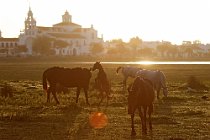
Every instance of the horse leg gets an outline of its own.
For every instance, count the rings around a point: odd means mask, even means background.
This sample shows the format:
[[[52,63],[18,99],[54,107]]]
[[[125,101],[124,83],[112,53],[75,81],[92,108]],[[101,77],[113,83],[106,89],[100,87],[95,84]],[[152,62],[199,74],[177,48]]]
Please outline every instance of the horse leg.
[[[107,99],[106,106],[108,106],[108,103],[110,97],[111,99],[109,91],[106,91],[106,95]]]
[[[47,103],[51,102],[50,101],[50,92],[52,92],[51,88],[50,86],[48,90],[47,88]]]
[[[78,103],[78,99],[80,94],[80,89],[82,88],[78,87],[77,86],[76,98],[76,103]]]
[[[146,120],[147,106],[143,106],[143,114],[141,114],[142,116],[142,120],[141,118],[142,122],[142,132],[143,134],[147,134]]]
[[[160,91],[160,87],[157,87],[157,91],[156,89],[157,93],[157,99],[160,99],[159,95]]]
[[[136,136],[136,134],[134,126],[134,120],[135,110],[131,115],[131,128],[132,128],[131,132],[131,136]]]
[[[52,93],[55,100],[57,104],[60,104],[57,98],[56,93],[56,87],[54,85],[52,88]]]
[[[123,84],[123,91],[125,94],[126,90],[126,84],[128,77],[124,77]]]
[[[99,107],[104,98],[103,93],[103,91],[100,91],[101,99],[98,105]]]
[[[151,115],[153,111],[153,107],[152,103],[149,107],[148,113],[149,117],[149,127],[152,132],[152,124],[151,119]]]
[[[138,108],[139,112],[139,116],[141,120],[142,128],[142,133],[145,134],[145,124],[144,113],[144,109],[142,114],[141,106]]]
[[[85,96],[86,100],[86,104],[89,105],[90,105],[88,101],[88,88],[84,88]]]

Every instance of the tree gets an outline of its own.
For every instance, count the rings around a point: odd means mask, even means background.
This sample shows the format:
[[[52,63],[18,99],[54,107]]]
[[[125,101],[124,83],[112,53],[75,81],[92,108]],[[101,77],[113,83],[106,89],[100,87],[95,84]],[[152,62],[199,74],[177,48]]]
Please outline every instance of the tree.
[[[91,43],[90,47],[91,45],[90,50],[90,52],[95,55],[103,52],[104,50],[104,48],[102,44],[100,43]]]
[[[140,40],[139,37],[134,37],[130,39],[129,43],[128,43],[130,47],[134,48],[135,51],[136,49],[136,48],[140,47],[142,43],[142,42],[141,38]]]
[[[137,48],[139,48],[141,46],[142,42],[141,38],[140,40],[139,37],[133,37],[135,38],[131,38],[128,44],[132,51],[132,54],[135,55],[137,54]]]
[[[110,55],[114,55],[118,54],[118,50],[115,48],[110,48],[107,50],[107,54]]]
[[[141,55],[142,56],[147,57],[152,56],[153,52],[151,48],[146,47],[146,48],[141,49],[138,51]]]
[[[22,53],[23,52],[24,53],[28,51],[28,48],[24,45],[18,45],[15,50],[17,53]]]
[[[166,53],[169,49],[171,45],[170,43],[163,43],[157,46],[157,50],[160,51],[162,57],[164,57],[165,51]]]
[[[34,39],[32,46],[34,52],[38,54],[45,55],[53,54],[55,53],[52,48],[52,45],[53,39],[46,36],[38,36],[38,37]]]
[[[187,47],[184,51],[187,55],[188,57],[192,57],[193,55],[193,49],[189,47]]]
[[[168,49],[168,55],[169,53],[172,57],[176,57],[174,56],[178,54],[178,50],[177,46],[173,45],[170,45]]]

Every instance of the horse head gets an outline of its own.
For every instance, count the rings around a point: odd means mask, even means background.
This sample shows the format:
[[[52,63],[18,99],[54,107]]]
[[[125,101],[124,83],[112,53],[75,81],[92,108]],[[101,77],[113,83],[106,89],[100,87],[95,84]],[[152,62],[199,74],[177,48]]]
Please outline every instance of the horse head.
[[[92,71],[96,71],[94,70],[99,69],[97,70],[101,69],[102,66],[101,66],[100,62],[95,62],[93,66]]]

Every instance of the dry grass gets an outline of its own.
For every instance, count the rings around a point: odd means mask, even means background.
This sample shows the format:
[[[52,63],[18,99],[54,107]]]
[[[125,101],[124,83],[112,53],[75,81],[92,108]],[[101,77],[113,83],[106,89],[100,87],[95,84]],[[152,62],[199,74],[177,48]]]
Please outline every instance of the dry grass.
[[[121,91],[121,83],[122,77],[115,74],[115,68],[118,66],[110,65],[104,66],[112,83],[112,93],[113,97],[110,101],[108,107],[105,107],[105,100],[100,108],[97,107],[98,100],[98,92],[94,90],[90,90],[89,94],[90,98],[89,99],[91,106],[86,105],[83,91],[81,92],[78,105],[75,103],[76,89],[70,89],[69,93],[65,94],[61,93],[57,96],[61,104],[57,106],[52,98],[51,103],[46,104],[46,96],[42,89],[41,78],[41,74],[44,69],[50,65],[41,64],[36,70],[37,63],[28,67],[22,63],[22,68],[26,68],[22,72],[15,70],[18,66],[10,64],[9,68],[14,67],[11,71],[4,67],[0,71],[1,79],[5,79],[0,82],[3,83],[7,82],[14,89],[13,96],[10,98],[0,97],[0,140],[13,139],[42,140],[61,139],[74,139],[105,140],[109,139],[115,140],[122,139],[152,139],[156,140],[171,139],[210,139],[210,113],[209,109],[210,103],[209,99],[204,100],[201,96],[206,96],[210,98],[208,93],[198,92],[200,93],[192,93],[178,88],[186,82],[189,75],[194,75],[208,86],[210,86],[209,75],[210,66],[203,65],[202,66],[188,66],[182,67],[182,72],[180,73],[180,67],[174,66],[159,66],[142,66],[145,68],[156,69],[160,69],[164,71],[167,77],[169,88],[169,97],[165,99],[161,93],[161,100],[155,100],[154,107],[154,112],[152,117],[153,125],[153,131],[145,136],[141,135],[140,119],[137,112],[135,119],[135,125],[137,133],[137,136],[133,138],[130,137],[131,127],[130,117],[127,113],[127,94],[123,94]],[[102,111],[108,116],[108,124],[105,128],[99,129],[94,129],[89,125],[88,120],[90,113],[96,111]],[[6,71],[11,74],[12,72],[17,71],[17,75],[14,74],[8,78],[4,72]],[[23,75],[24,79],[18,79]],[[24,75],[25,71],[29,75]],[[85,65],[86,67],[90,67],[89,65]],[[131,78],[128,82],[132,82]],[[91,86],[93,84],[91,80]]]

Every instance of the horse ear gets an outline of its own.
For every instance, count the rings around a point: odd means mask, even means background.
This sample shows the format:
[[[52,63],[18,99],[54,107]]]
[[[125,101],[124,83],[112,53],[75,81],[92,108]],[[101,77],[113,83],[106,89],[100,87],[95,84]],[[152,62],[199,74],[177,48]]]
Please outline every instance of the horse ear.
[[[131,83],[127,89],[130,94],[131,91],[132,85]]]

